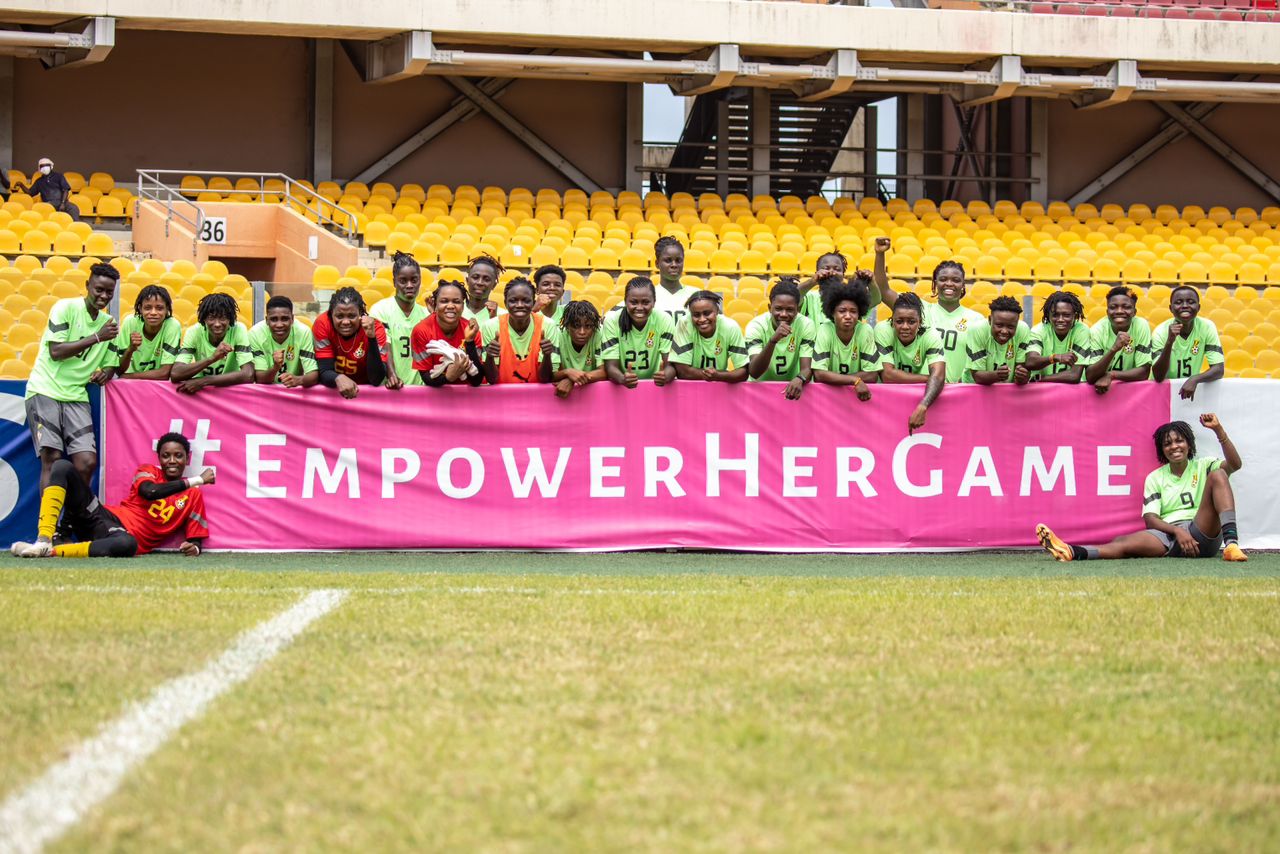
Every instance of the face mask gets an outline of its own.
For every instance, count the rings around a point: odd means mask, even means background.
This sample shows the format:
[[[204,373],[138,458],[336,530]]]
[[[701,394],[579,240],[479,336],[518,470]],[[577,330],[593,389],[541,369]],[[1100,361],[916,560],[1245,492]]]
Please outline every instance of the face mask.
[[[40,171],[42,174],[47,175],[51,173],[52,167],[48,165],[40,167]]]

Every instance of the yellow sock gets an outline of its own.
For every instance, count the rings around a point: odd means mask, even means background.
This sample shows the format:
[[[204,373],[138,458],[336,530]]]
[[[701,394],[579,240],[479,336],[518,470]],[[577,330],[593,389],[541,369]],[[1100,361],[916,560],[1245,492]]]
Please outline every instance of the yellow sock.
[[[90,556],[89,553],[91,542],[81,542],[77,543],[56,546],[54,549],[54,556],[64,558],[86,558]]]
[[[57,522],[65,502],[66,491],[64,487],[50,484],[42,493],[38,521],[38,534],[41,539],[52,539]]]

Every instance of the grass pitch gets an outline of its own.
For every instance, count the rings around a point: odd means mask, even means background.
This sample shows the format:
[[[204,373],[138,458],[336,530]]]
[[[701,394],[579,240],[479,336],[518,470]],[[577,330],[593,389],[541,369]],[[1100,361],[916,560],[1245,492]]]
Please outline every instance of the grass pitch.
[[[573,850],[590,849],[1119,849],[1274,850],[1280,842],[1280,555],[1256,555],[1244,566],[1177,560],[1058,565],[1041,555],[770,556],[655,554],[620,555],[410,554],[157,556],[129,562],[0,563],[0,801],[159,683],[199,668],[240,634],[320,586],[352,590],[346,602],[181,731],[56,846],[67,850],[285,848]]]

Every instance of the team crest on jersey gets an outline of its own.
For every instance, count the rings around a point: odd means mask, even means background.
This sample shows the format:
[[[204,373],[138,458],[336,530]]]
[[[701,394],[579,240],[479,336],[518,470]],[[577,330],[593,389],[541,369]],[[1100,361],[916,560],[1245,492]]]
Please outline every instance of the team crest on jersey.
[[[922,360],[922,355],[918,350],[914,357],[913,362],[914,365],[919,366]]]
[[[291,344],[285,351],[285,361],[292,361],[295,356],[295,347]]]
[[[365,348],[363,344],[360,344],[357,348],[353,355],[357,359],[363,358],[365,354]]]
[[[1124,348],[1124,352],[1131,355],[1134,351],[1134,344],[1131,338],[1130,341]]]
[[[184,508],[188,500],[186,496],[184,496],[175,501],[174,505],[176,509],[181,510]]]
[[[1011,340],[1007,346],[1006,350],[1006,354],[1005,358],[1009,359],[1013,358],[1014,354],[1014,346]]]
[[[722,353],[723,347],[721,340],[718,337],[715,342],[714,354],[718,356]]]
[[[1192,346],[1191,351],[1190,351],[1192,355],[1199,355],[1200,349],[1200,343],[1199,339],[1195,339]]]
[[[957,331],[962,332],[967,329],[967,318],[962,318],[957,322],[955,327]]]
[[[645,347],[649,348],[653,347],[655,338],[655,333],[652,329],[648,331]]]

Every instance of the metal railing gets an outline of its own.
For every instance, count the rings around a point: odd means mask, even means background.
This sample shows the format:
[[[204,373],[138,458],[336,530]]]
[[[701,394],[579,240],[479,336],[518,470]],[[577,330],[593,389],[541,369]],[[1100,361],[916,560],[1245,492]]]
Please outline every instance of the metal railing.
[[[285,204],[302,213],[314,216],[316,221],[336,232],[345,239],[354,240],[358,232],[358,222],[355,214],[321,195],[312,188],[281,172],[237,172],[210,170],[147,170],[150,176],[177,176],[178,190],[166,186],[194,206],[200,192],[212,192],[224,196],[247,197],[250,201]],[[205,188],[181,188],[181,179],[189,176],[201,178],[206,184]],[[226,188],[207,188],[209,178],[226,178],[233,186]],[[251,179],[257,184],[256,188],[235,189],[235,183],[240,179]]]
[[[144,201],[152,201],[165,207],[164,233],[167,238],[170,233],[170,224],[175,218],[190,226],[194,237],[192,243],[192,258],[198,254],[197,246],[204,223],[204,212],[192,201],[186,198],[177,190],[165,184],[159,176],[164,170],[138,170],[138,189],[137,196],[139,205]],[[194,211],[192,216],[182,213],[175,205],[184,205]]]

